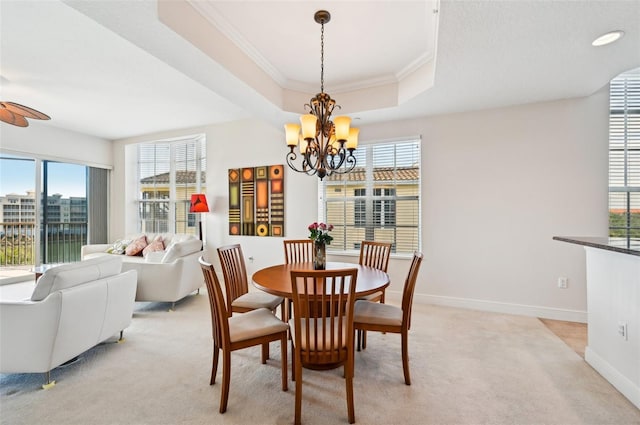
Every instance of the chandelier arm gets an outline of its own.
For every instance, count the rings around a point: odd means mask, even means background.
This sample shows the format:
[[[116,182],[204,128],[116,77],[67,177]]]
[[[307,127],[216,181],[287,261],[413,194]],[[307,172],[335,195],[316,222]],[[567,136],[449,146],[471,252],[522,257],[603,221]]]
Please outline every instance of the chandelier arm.
[[[309,145],[304,155],[303,168],[307,166],[312,169],[316,170],[318,168],[317,166],[321,157],[318,153],[317,142],[312,141]]]
[[[345,156],[343,163],[345,167],[341,169],[342,165],[341,164],[339,168],[332,170],[332,174],[346,174],[354,169],[356,165],[356,157],[352,155],[347,155],[349,156]]]
[[[332,170],[339,167],[342,162],[341,155],[341,150],[335,150],[328,140],[327,141],[324,150],[324,158],[325,168]],[[335,164],[336,156],[341,159],[338,165]]]
[[[303,160],[302,165],[302,169],[297,168],[294,162],[297,158],[296,152],[289,152],[286,157],[286,161],[289,168],[296,172],[300,173],[304,173],[311,176],[315,175],[318,171],[314,168],[306,168],[307,164],[306,160]]]
[[[343,150],[342,150],[337,153],[337,154],[332,156],[331,161],[331,167],[329,168],[336,170],[340,168],[344,162],[346,156]],[[336,156],[337,156],[339,160],[337,164],[335,162]]]

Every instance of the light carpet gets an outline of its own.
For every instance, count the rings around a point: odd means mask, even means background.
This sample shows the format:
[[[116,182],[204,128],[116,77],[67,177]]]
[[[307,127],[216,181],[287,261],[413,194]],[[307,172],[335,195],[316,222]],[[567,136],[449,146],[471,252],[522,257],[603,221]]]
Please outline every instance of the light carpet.
[[[393,334],[368,333],[368,350],[357,353],[354,385],[356,424],[640,424],[640,411],[538,320],[534,318],[415,304],[410,338],[411,386],[404,385],[400,352],[400,336]],[[217,385],[209,386],[212,346],[210,318],[206,294],[202,291],[177,304],[174,312],[167,312],[168,304],[158,303],[138,304],[131,327],[125,330],[125,343],[104,343],[82,355],[75,363],[55,369],[51,375],[58,383],[50,390],[41,390],[42,374],[0,375],[0,423],[5,424],[287,424],[293,423],[295,386],[290,380],[288,393],[280,390],[280,349],[276,343],[271,344],[271,358],[266,365],[260,364],[260,349],[254,348],[233,353],[231,383],[228,411],[222,415],[218,413],[221,373],[220,365]],[[344,382],[341,369],[324,372],[304,370],[302,421],[306,424],[347,424]]]

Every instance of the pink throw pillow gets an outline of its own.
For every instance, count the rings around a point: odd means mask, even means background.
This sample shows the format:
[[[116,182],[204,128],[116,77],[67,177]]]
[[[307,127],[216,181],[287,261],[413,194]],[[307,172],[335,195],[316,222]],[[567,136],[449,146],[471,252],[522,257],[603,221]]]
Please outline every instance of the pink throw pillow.
[[[125,254],[129,256],[136,256],[141,254],[144,248],[148,245],[146,235],[143,235],[138,238],[134,240],[128,245],[126,249]]]
[[[165,247],[163,241],[164,240],[161,237],[157,238],[144,248],[142,252],[142,255],[146,257],[148,253],[160,251],[164,251]]]

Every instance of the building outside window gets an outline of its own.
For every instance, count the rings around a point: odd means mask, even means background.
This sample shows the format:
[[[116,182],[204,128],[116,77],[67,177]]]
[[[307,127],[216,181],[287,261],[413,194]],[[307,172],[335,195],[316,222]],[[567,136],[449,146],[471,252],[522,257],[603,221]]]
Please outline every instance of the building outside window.
[[[375,188],[373,192],[374,199],[373,202],[374,209],[373,214],[374,225],[379,228],[389,227],[395,226],[396,222],[396,210],[395,189],[391,188]]]
[[[393,254],[409,255],[420,248],[420,139],[415,139],[363,145],[356,150],[357,167],[348,174],[334,174],[319,182],[319,192],[321,200],[319,215],[320,220],[334,225],[333,240],[327,249],[334,252],[356,252],[360,247],[362,240],[368,240],[391,243]]]
[[[609,138],[609,237],[632,238],[640,238],[640,68],[624,73],[613,79],[610,84],[610,115]]]
[[[206,144],[204,135],[191,138],[178,140],[138,144],[138,167],[139,197],[138,201],[139,221],[139,231],[146,233],[165,233],[163,232],[197,234],[197,221],[195,214],[189,213],[189,206],[191,195],[195,193],[204,193],[206,189]]]

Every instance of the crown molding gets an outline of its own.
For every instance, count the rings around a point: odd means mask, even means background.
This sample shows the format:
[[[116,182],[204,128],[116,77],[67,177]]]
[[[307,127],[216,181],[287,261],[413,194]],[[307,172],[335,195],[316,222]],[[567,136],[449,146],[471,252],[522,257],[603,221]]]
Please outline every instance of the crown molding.
[[[412,74],[426,64],[434,60],[435,55],[432,51],[427,51],[406,66],[395,74],[397,81],[400,81]]]

